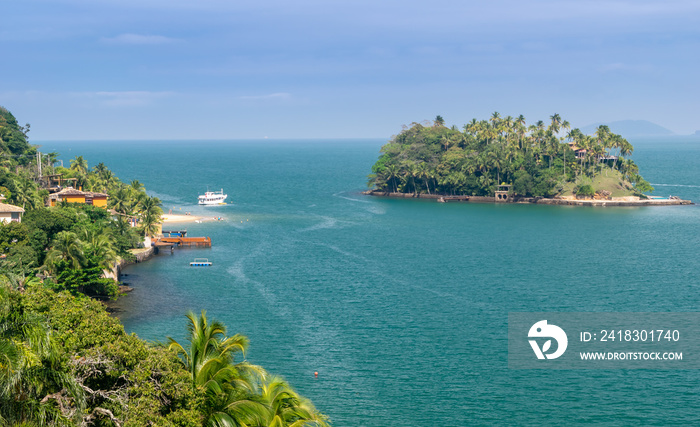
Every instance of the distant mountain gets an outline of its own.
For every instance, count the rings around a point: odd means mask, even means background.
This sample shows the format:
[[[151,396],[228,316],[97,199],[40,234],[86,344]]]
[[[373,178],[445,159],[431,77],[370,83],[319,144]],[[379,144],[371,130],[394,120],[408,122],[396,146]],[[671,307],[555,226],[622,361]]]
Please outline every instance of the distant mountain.
[[[674,133],[666,128],[646,120],[624,120],[605,123],[599,123],[593,124],[580,128],[583,133],[589,135],[594,133],[599,125],[607,125],[613,133],[619,134],[626,138],[633,137],[656,136],[662,136],[671,135]]]

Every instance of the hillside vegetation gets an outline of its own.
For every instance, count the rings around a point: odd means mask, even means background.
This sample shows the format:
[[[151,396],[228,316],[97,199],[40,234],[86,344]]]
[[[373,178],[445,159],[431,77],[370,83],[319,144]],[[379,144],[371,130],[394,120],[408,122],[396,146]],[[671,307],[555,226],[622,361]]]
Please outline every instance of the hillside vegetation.
[[[123,326],[95,298],[117,298],[117,282],[103,275],[118,259],[130,257],[130,250],[143,245],[144,236],[153,233],[162,213],[159,200],[146,194],[144,186],[137,181],[122,183],[102,162],[91,169],[81,155],[70,161],[70,168],[53,168],[58,153],[39,154],[27,141],[28,126],[20,126],[10,112],[0,106],[0,191],[11,203],[26,209],[21,222],[0,223],[0,426],[96,426],[100,427],[175,426],[250,427],[327,426],[327,418],[315,409],[311,402],[298,394],[284,380],[244,360],[249,340],[241,335],[229,335],[224,324],[207,318],[206,313],[188,315],[184,325],[187,331],[186,343],[169,339],[168,344],[149,343],[125,332]],[[78,203],[62,203],[54,207],[45,207],[48,190],[41,188],[42,175],[59,173],[82,189],[109,194],[109,206],[118,214],[114,215],[105,209]],[[132,227],[126,218],[139,218],[139,227]]]
[[[639,174],[637,165],[628,157],[633,151],[632,145],[619,135],[612,133],[607,126],[599,126],[594,135],[584,135],[579,129],[570,129],[570,125],[557,114],[552,115],[547,126],[542,120],[528,126],[523,116],[502,118],[496,111],[488,121],[474,119],[460,130],[456,126],[446,127],[442,118],[438,115],[433,123],[412,123],[381,148],[381,154],[369,177],[368,186],[378,191],[421,194],[493,196],[498,184],[510,184],[513,195],[528,197],[552,197],[570,192],[587,198],[597,192],[612,193],[617,196],[639,194],[654,190]],[[617,181],[597,178],[604,175],[618,177]]]

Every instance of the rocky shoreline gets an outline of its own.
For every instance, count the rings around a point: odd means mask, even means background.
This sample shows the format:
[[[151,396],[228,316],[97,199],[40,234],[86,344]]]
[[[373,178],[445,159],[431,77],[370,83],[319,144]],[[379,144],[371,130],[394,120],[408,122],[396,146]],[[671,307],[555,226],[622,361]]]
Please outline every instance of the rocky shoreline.
[[[622,206],[661,206],[690,205],[695,204],[691,201],[678,198],[668,199],[644,199],[627,197],[623,198],[597,199],[548,198],[538,197],[518,197],[511,196],[504,200],[498,200],[493,196],[454,196],[434,194],[424,194],[402,193],[386,192],[374,190],[363,191],[362,194],[380,197],[395,198],[408,198],[431,199],[440,202],[452,202],[456,201],[461,202],[484,203],[510,203],[571,206],[613,207]]]

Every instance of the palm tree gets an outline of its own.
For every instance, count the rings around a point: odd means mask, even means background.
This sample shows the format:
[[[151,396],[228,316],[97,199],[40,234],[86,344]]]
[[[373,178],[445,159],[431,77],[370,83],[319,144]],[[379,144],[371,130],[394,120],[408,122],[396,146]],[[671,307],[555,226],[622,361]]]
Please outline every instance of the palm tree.
[[[163,212],[161,208],[161,201],[156,197],[150,197],[146,196],[139,204],[139,209],[141,216],[141,224],[145,235],[153,235],[157,230],[157,226],[161,221],[161,216]]]
[[[55,152],[50,152],[52,153],[45,154],[43,155],[47,157],[47,162],[49,169],[49,170],[52,175],[55,171],[54,166],[56,162],[57,162],[59,157],[59,153]]]
[[[73,268],[78,269],[85,265],[86,261],[82,243],[74,232],[62,231],[57,233],[52,243],[52,248],[47,254],[44,267],[51,272],[55,272],[55,266],[60,260],[68,262]]]
[[[80,174],[86,174],[88,171],[88,165],[87,160],[82,157],[84,156],[78,156],[74,159],[70,159],[70,169],[75,171],[79,173]]]
[[[105,270],[113,268],[115,263],[119,258],[114,248],[115,244],[114,239],[109,235],[105,233],[98,233],[90,229],[86,228],[82,230],[81,240],[85,243],[85,252],[90,252],[94,257],[100,261],[99,267]]]
[[[556,113],[551,116],[550,117],[551,122],[550,127],[550,131],[551,129],[552,133],[556,134],[559,132],[561,124],[561,118],[559,114]]]
[[[394,192],[397,192],[398,190],[397,186],[397,182],[400,178],[400,171],[398,167],[394,164],[390,164],[392,165],[387,166],[386,170],[387,174],[387,181],[391,181],[392,185],[393,183],[393,188]]]
[[[184,367],[190,372],[193,389],[205,395],[205,425],[218,426],[228,426],[251,425],[251,421],[263,419],[267,411],[263,405],[250,399],[254,389],[253,381],[256,376],[266,375],[260,368],[243,361],[235,363],[235,355],[244,353],[248,346],[248,339],[243,335],[226,336],[226,327],[220,322],[207,320],[206,311],[202,311],[198,318],[192,311],[187,314],[188,322],[187,328],[189,345],[185,347],[169,336],[169,348],[175,351]]]
[[[103,192],[107,192],[108,188],[109,188],[117,181],[115,176],[111,170],[107,169],[97,174],[99,179],[99,180],[102,185]]]
[[[137,180],[132,180],[130,184],[131,188],[136,191],[139,192],[143,189],[145,188],[144,185]]]
[[[40,316],[25,309],[25,305],[18,302],[3,283],[0,287],[0,419],[3,425],[35,425],[39,426],[60,425],[67,425],[71,422],[62,411],[61,405],[56,405],[54,396],[60,392],[73,402],[75,409],[74,413],[79,414],[84,406],[84,399],[76,380],[61,366],[63,363],[58,346],[53,343],[50,330],[45,319]]]
[[[100,175],[109,170],[103,162],[101,162],[97,164],[93,169],[96,174]]]
[[[119,213],[124,214],[131,214],[133,207],[131,203],[131,195],[129,191],[125,186],[116,191],[112,193],[110,198],[109,203],[113,209]]]
[[[406,182],[407,190],[412,187],[414,195],[417,195],[416,179],[418,176],[418,167],[413,163],[408,164],[404,173],[404,178]]]
[[[421,163],[417,166],[417,177],[422,180],[424,181],[428,194],[431,194],[429,185],[430,173],[429,166],[425,162]]]
[[[326,417],[318,413],[310,401],[300,396],[284,381],[278,377],[272,377],[262,385],[261,395],[263,404],[268,408],[268,413],[260,427],[267,427],[302,426],[309,426],[324,427],[329,425]]]
[[[35,208],[38,204],[36,190],[33,184],[25,179],[19,178],[14,181],[14,189],[11,197],[14,202],[18,204],[21,204],[23,209],[28,208]]]
[[[491,122],[493,127],[496,127],[500,121],[500,113],[496,111],[492,114],[492,115],[490,119]]]
[[[453,141],[446,135],[442,135],[444,136],[441,136],[440,140],[444,150],[447,151],[452,143]]]
[[[526,131],[526,122],[525,118],[521,113],[515,120],[515,129],[518,136],[518,144],[520,149],[524,149],[525,147],[523,143],[523,139]]]

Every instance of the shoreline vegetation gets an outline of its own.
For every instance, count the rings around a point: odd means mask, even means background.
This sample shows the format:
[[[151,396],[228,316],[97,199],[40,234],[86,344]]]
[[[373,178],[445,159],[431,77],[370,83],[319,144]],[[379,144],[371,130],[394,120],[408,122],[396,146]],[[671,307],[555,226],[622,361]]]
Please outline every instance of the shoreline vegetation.
[[[210,220],[206,217],[163,213],[159,198],[147,196],[144,186],[137,179],[128,184],[121,182],[102,162],[91,169],[81,155],[70,161],[70,168],[54,167],[59,153],[41,153],[26,140],[30,125],[20,126],[8,110],[0,106],[0,191],[8,216],[0,222],[0,398],[0,425],[145,427],[150,426],[248,426],[253,427],[330,426],[328,419],[307,399],[296,393],[286,381],[245,360],[249,339],[240,335],[229,336],[225,325],[202,314],[187,313],[187,342],[151,343],[126,333],[120,321],[109,314],[103,300],[114,299],[129,289],[118,282],[119,266],[147,259],[153,248],[146,244],[162,224]]]
[[[661,198],[644,195],[654,189],[639,173],[637,165],[629,158],[634,149],[631,143],[601,124],[593,135],[585,135],[578,129],[572,129],[569,123],[557,114],[552,115],[547,126],[542,120],[528,126],[523,115],[502,117],[497,111],[487,120],[473,120],[459,129],[455,126],[447,127],[443,118],[438,115],[433,122],[414,123],[405,127],[381,148],[379,157],[368,177],[368,195],[401,198],[426,198],[444,202],[457,201],[589,206],[651,206],[691,204],[692,202],[675,197]]]

